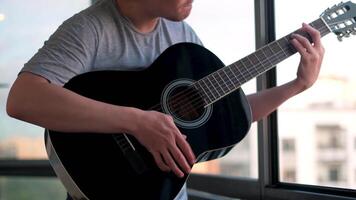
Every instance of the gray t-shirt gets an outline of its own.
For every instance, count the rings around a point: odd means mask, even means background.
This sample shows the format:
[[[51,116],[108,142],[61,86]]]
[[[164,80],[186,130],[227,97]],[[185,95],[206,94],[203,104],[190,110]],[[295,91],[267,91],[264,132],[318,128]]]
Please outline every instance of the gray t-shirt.
[[[54,84],[63,85],[70,79],[75,76],[89,71],[102,70],[142,70],[149,66],[165,49],[174,44],[181,42],[190,42],[202,44],[200,40],[189,25],[184,22],[174,22],[163,18],[159,19],[158,24],[152,32],[145,34],[138,32],[129,20],[121,15],[116,6],[115,0],[101,0],[65,21],[49,39],[45,42],[43,47],[24,65],[21,72],[30,72],[42,76]],[[187,199],[186,189],[184,186],[176,199],[182,200]]]
[[[76,75],[95,70],[141,70],[149,66],[165,49],[174,44],[181,42],[190,42],[201,44],[201,42],[190,26],[184,22],[175,22],[161,18],[153,31],[149,33],[145,34],[138,32],[129,20],[121,15],[116,6],[115,0],[102,0],[84,10],[65,21],[49,39],[45,42],[43,47],[25,64],[21,72],[27,71],[41,76],[47,79],[52,83],[59,85],[63,85],[70,79]]]

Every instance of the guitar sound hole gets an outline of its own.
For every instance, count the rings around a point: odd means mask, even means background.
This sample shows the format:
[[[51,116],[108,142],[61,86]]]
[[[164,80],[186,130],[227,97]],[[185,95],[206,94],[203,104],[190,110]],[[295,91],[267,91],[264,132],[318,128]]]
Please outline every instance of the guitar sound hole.
[[[173,117],[177,118],[182,121],[193,121],[197,120],[203,115],[205,110],[204,106],[204,102],[200,95],[198,91],[193,88],[186,86],[181,86],[173,89],[168,97],[168,105],[170,113]]]

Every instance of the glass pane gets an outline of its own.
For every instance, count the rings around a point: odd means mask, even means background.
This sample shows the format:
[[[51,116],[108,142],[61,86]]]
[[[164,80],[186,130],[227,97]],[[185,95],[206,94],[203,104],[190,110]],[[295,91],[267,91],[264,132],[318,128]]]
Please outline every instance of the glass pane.
[[[44,148],[43,131],[41,128],[22,122],[13,119],[7,116],[6,111],[6,101],[9,89],[16,78],[18,73],[23,66],[43,44],[43,43],[56,29],[63,21],[82,9],[88,6],[91,2],[90,0],[78,0],[74,1],[68,0],[61,1],[49,0],[34,0],[29,2],[18,0],[0,0],[0,72],[1,76],[0,81],[0,158],[35,159],[42,159],[47,157]]]
[[[355,122],[356,116],[356,97],[355,93],[356,81],[355,77],[356,71],[354,60],[354,49],[356,42],[356,38],[346,38],[341,44],[332,33],[322,39],[326,51],[319,78],[313,87],[288,101],[279,110],[279,134],[280,180],[284,182],[318,185],[356,189],[356,159],[355,154],[356,126]],[[335,1],[331,0],[319,1],[309,1],[305,0],[295,1],[276,0],[276,9],[277,35],[281,37],[301,27],[301,22],[310,22],[316,19],[325,9],[334,5]],[[299,55],[289,59],[278,66],[278,84],[282,84],[295,78],[299,59]]]
[[[57,178],[43,178],[21,177],[0,177],[0,200],[49,200],[47,199],[56,200],[63,200],[66,198],[66,194],[65,189]]]
[[[254,6],[253,1],[233,0],[220,0],[218,4],[216,0],[206,0],[202,1],[194,1],[192,13],[187,20],[202,40],[203,45],[215,54],[227,65],[237,61],[255,50],[254,15]],[[223,158],[194,165],[193,171],[198,173],[223,174],[233,176],[240,176],[258,178],[257,149],[257,129],[255,123],[248,134],[240,143],[236,145],[232,151]],[[250,81],[243,85],[244,92],[248,94],[256,91],[256,79]]]

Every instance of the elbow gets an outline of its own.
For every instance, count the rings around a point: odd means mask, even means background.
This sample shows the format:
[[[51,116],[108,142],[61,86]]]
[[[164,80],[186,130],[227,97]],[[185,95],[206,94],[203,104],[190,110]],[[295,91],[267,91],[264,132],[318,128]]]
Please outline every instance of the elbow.
[[[21,117],[21,113],[22,113],[20,108],[16,104],[16,102],[11,95],[10,93],[9,96],[7,100],[6,109],[6,111],[8,115],[9,116],[13,118],[20,119]]]
[[[35,100],[39,98],[34,98],[34,94],[37,89],[38,91],[38,85],[43,83],[47,83],[46,80],[39,79],[38,77],[29,73],[22,73],[17,79],[12,86],[9,93],[7,100],[6,107],[6,111],[9,116],[23,121],[28,118],[33,111],[32,107],[39,104]]]
[[[23,95],[24,91],[19,90],[15,83],[10,90],[9,94],[7,98],[6,107],[6,111],[8,115],[9,116],[20,120],[24,117],[25,109],[24,111],[25,107],[24,105],[27,103],[22,100],[25,99]]]
[[[13,118],[20,119],[20,121],[23,117],[25,111],[24,110],[26,102],[26,101],[23,100],[26,99],[26,94],[29,90],[28,87],[30,84],[24,80],[24,77],[20,75],[16,80],[10,89],[7,99],[6,105],[6,109],[7,115]]]

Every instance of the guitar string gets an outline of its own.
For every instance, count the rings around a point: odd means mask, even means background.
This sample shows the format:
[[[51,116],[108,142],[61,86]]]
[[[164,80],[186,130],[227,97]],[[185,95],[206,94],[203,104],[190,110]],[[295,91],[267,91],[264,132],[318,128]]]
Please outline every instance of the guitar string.
[[[204,87],[201,88],[205,91],[202,92],[209,93],[207,96],[209,100],[212,95],[213,97],[215,96],[214,93],[209,90],[204,89]],[[189,92],[192,92],[192,90],[188,88],[189,89],[185,90],[183,90],[179,93],[178,93],[171,97],[176,99],[174,100],[178,101],[178,99],[176,98],[174,98],[182,93],[188,92],[187,91],[187,90],[191,90],[187,93],[186,94],[188,95]],[[246,73],[245,74],[243,72],[243,75],[245,75],[251,72],[251,70],[247,69],[248,70],[243,70],[244,69],[246,69],[246,67],[242,68],[242,70]],[[221,77],[218,71],[225,70],[224,73],[226,73],[226,68],[222,68],[216,71],[217,74]],[[227,75],[230,76],[231,76],[231,72],[227,72]],[[207,77],[205,77],[194,83],[198,83],[196,82],[201,81]],[[225,89],[221,87],[218,89],[222,89],[223,92],[225,92]],[[220,95],[218,90],[215,90],[218,95],[219,97]],[[214,85],[212,83],[211,85],[209,84],[210,86],[214,87]],[[184,95],[181,95],[182,98],[179,99],[181,99],[185,97]],[[237,80],[239,83],[238,79],[239,81],[241,77],[240,76]],[[260,48],[262,49],[266,47],[268,47],[267,46]],[[287,50],[282,48],[281,48],[281,50]],[[263,60],[261,61],[265,63],[265,60]],[[204,82],[204,83],[208,83],[210,82]],[[226,85],[226,82],[223,83]],[[223,79],[220,80],[224,81]],[[215,72],[213,73],[214,75],[215,73]],[[228,85],[231,86],[231,84]],[[228,90],[230,90],[229,87]],[[274,42],[270,43],[271,44]],[[251,68],[254,69],[256,68]],[[286,35],[285,37],[287,37]],[[210,76],[209,74],[208,76]],[[244,76],[243,76],[242,77],[243,78]],[[211,80],[213,80],[212,78]],[[208,87],[207,89],[209,89]],[[268,61],[268,58],[267,59]]]
[[[199,106],[204,105],[204,102],[200,101],[203,99],[198,97],[199,98],[192,99],[188,104],[186,103],[183,105],[182,103],[179,108],[180,109],[180,112],[186,112],[187,110],[186,105],[191,104],[189,105],[195,106]],[[190,91],[187,93],[179,96],[179,97],[184,98],[190,97],[191,98],[197,95],[196,91],[193,96],[191,94],[189,97],[188,93],[191,93],[191,88]],[[271,61],[270,60],[268,57],[264,60],[261,60],[261,64],[257,65],[256,65],[258,69],[258,66],[262,66],[263,67],[262,63],[266,63]],[[283,51],[275,54],[275,56],[273,56],[269,57],[275,59],[274,61],[279,59],[279,56],[278,58],[276,57],[284,53]],[[287,49],[283,48],[280,50],[289,50],[291,45],[289,44],[288,43]],[[195,109],[190,109],[192,110],[188,110],[188,114],[197,110]],[[250,72],[248,70],[246,67],[247,71],[243,71],[248,73],[244,74],[242,72],[242,75],[245,75]],[[176,95],[172,97],[172,100],[175,96],[177,98],[178,95]],[[160,106],[162,105],[158,104],[155,106],[154,107]],[[180,108],[182,107],[186,109],[181,110]],[[186,92],[188,89],[185,90],[185,91]],[[223,69],[225,68],[220,68]],[[201,103],[203,104],[198,104]],[[175,112],[177,111],[176,109]],[[322,29],[321,31],[323,31]],[[239,78],[241,78],[240,76]],[[192,102],[194,103],[191,103]]]
[[[196,112],[196,109],[192,109],[188,110],[190,108],[186,106],[188,105],[192,105],[193,107],[198,106],[204,105],[204,102],[202,102],[202,99],[199,94],[200,93],[194,92],[193,95],[189,95],[189,93],[192,94],[192,89],[186,89],[183,91],[181,91],[179,97],[178,94],[177,94],[171,97],[171,99],[175,99],[175,101],[179,101],[176,99],[177,97],[181,99],[183,98],[187,99],[188,98],[192,98],[190,99],[192,100],[187,103],[183,104],[180,100],[179,103],[174,104],[170,104],[170,105],[175,106],[179,105],[178,110],[181,112],[185,112],[185,114],[189,114],[192,112]],[[284,50],[290,50],[290,42],[287,47],[288,48],[281,48],[282,51],[280,51],[272,56],[270,57],[266,57],[266,59],[262,60],[260,60],[261,64],[256,65],[256,68],[262,67],[263,69],[263,63],[265,64],[269,62],[270,62],[270,58],[274,59],[273,62],[277,60],[279,61],[279,57],[281,54],[285,54]],[[250,72],[248,68],[244,67],[247,71],[244,70],[245,74],[243,72],[239,77],[239,73],[236,80],[238,80],[242,77]],[[319,32],[328,31],[330,30],[326,27],[322,27]],[[160,109],[161,105],[159,104],[155,105],[151,109],[159,107]],[[196,96],[197,93],[200,96],[194,99],[191,99]],[[226,86],[228,84],[231,86],[230,82],[225,82]],[[173,111],[177,113],[177,109]],[[181,107],[185,108],[182,111]],[[268,46],[266,46],[261,48],[261,49],[266,47]],[[224,67],[220,69],[226,69]],[[222,87],[220,88],[224,91]],[[183,93],[186,92],[189,91],[188,93]],[[324,29],[326,30],[321,30]],[[158,109],[153,109],[156,110]]]
[[[197,96],[195,95],[197,94],[200,96],[192,100],[192,102],[197,101],[198,105],[192,105],[191,101],[189,101],[183,105],[179,105],[184,107],[183,108],[185,109],[181,110],[179,111],[181,112],[187,111],[189,112],[185,114],[189,114],[192,112],[196,112],[196,109],[192,108],[194,109],[186,110],[190,108],[185,106],[187,105],[191,105],[193,107],[204,105],[205,102],[202,102],[202,99],[199,94],[200,93],[196,93],[196,91],[191,97]],[[325,32],[321,34],[327,33],[330,31],[328,27],[325,26],[320,28],[320,32],[324,31],[321,29],[327,29],[326,32]],[[271,56],[271,57],[273,60],[276,54],[276,56],[280,55],[280,52],[277,53]],[[236,89],[237,88],[230,90],[227,85],[228,91],[229,89],[228,93]],[[190,95],[181,95],[182,98],[185,98]],[[248,73],[251,72],[245,67],[243,68],[246,68]],[[224,82],[225,85],[229,84],[228,82]],[[220,89],[222,89],[223,92],[225,92],[222,86]],[[221,98],[223,97],[218,97],[220,98],[216,98],[215,101]],[[267,60],[269,60],[267,56],[266,60],[263,60],[263,62]],[[218,91],[217,90],[217,94],[221,96]],[[337,22],[333,23],[330,24],[337,24]],[[268,46],[265,46],[261,48],[264,48]],[[287,50],[285,49],[281,48],[283,49],[281,50]],[[187,92],[190,93],[191,93],[191,91]],[[219,71],[221,70],[217,70],[217,72]],[[244,75],[247,75],[245,74],[241,73]],[[224,81],[223,79],[220,80]],[[291,45],[289,44],[288,44],[289,46]],[[199,81],[203,79],[198,80]],[[203,90],[205,89],[203,88],[202,88]],[[333,31],[336,29],[332,30]],[[223,69],[225,68],[220,68]],[[218,75],[221,77],[219,74]],[[258,66],[257,64],[256,66]],[[255,69],[254,67],[253,69]],[[242,77],[244,77],[243,75]],[[176,112],[175,110],[174,112]],[[272,51],[273,53],[273,50]],[[263,65],[262,66],[263,68]],[[180,107],[179,108],[180,110]]]
[[[194,107],[199,108],[197,107],[204,106],[204,100],[202,100],[201,96],[200,98],[198,93],[194,93],[191,95],[181,95],[181,97],[184,96],[185,100],[186,101],[177,101],[180,102],[172,106],[172,110],[175,114],[178,110],[179,113],[183,113],[183,115],[188,115],[192,113],[192,112],[196,112],[196,108],[195,110]],[[274,62],[276,61],[280,61],[281,58],[279,56],[284,55],[283,51],[282,53],[278,53],[273,56],[262,61],[260,61],[264,64],[269,64],[270,61]],[[246,73],[241,73],[237,75],[239,79],[240,78],[245,76],[248,75],[248,69],[244,67],[247,71],[243,71]],[[229,90],[228,88],[228,92],[226,92],[222,86],[220,89],[226,93],[227,93],[231,92],[236,89]],[[227,87],[233,87],[235,86],[228,82],[226,82]],[[214,101],[218,100],[224,96],[219,94],[220,97],[214,99]],[[261,66],[264,70],[263,65],[258,65],[258,70]]]
[[[265,46],[260,49],[262,49],[268,47],[266,46]],[[226,91],[222,88],[220,88],[223,90],[224,93]],[[324,24],[325,23],[320,21],[320,23]],[[325,28],[329,29],[327,27],[323,27],[321,28]],[[221,68],[221,70],[223,70],[226,68]],[[217,72],[221,71],[220,70],[220,69],[216,71]],[[211,93],[214,97],[214,94],[210,92],[210,95]],[[220,77],[221,77],[219,73],[217,73]],[[218,91],[217,90],[218,95],[220,95]],[[252,71],[247,71],[248,73]],[[274,42],[278,42],[276,41],[278,40],[274,41]],[[272,42],[273,43],[268,43],[270,44],[274,43]],[[226,73],[226,71],[223,72]],[[213,75],[215,73],[214,71]],[[226,82],[223,83],[226,84]],[[228,90],[230,90],[229,87]],[[289,35],[285,36],[286,37]],[[221,80],[223,81],[222,78]],[[175,94],[178,95],[180,94]],[[282,48],[281,50],[283,50]],[[255,69],[254,67],[253,69]],[[227,72],[229,73],[231,72]],[[228,74],[230,75],[232,74]],[[200,79],[199,81],[201,81]],[[183,90],[182,92],[184,92]]]
[[[322,31],[322,29],[326,29],[326,32],[330,31],[329,30],[329,28],[327,27],[323,21],[322,21],[318,23],[321,23],[325,26],[321,27],[320,31]],[[210,94],[210,95],[214,96],[214,93],[209,91],[205,90],[203,89],[205,88],[201,88],[205,91],[202,92],[209,92]],[[333,23],[328,24],[331,25],[337,24],[343,21],[345,20],[342,20],[342,21],[335,22]],[[221,77],[219,73],[220,69],[216,71],[218,75]],[[222,89],[223,93],[224,92],[226,91],[221,87],[218,89]],[[219,97],[220,95],[218,91],[217,89],[216,92],[217,93]],[[184,90],[180,92],[181,93],[183,93],[187,91],[185,90]],[[246,70],[248,71],[244,71],[248,73],[252,71]],[[331,27],[332,31],[336,31],[335,30],[335,29],[333,30],[333,27]],[[182,97],[181,99],[185,97],[185,96],[182,95],[181,97]],[[265,48],[268,46],[265,46],[260,49]],[[209,85],[214,87],[214,85],[213,84]],[[319,22],[317,21],[312,22],[311,24],[315,22]],[[226,68],[221,68],[221,70],[222,70]],[[177,94],[174,95],[180,95],[179,93]],[[191,89],[186,89],[189,90],[190,90],[191,93]],[[197,82],[202,80],[203,79],[197,81]],[[223,83],[226,85],[226,82]],[[209,100],[209,95],[207,95],[208,97]],[[220,80],[224,81],[223,79]],[[226,71],[223,72],[226,73]],[[216,72],[212,73],[215,74],[215,73]],[[229,87],[228,90],[230,90]],[[171,97],[174,98],[174,97],[175,96]],[[286,37],[289,35],[285,36]],[[275,42],[278,40],[274,41]],[[270,43],[271,44],[274,42]],[[281,50],[283,50],[282,48]],[[255,69],[254,67],[253,69]],[[229,73],[231,72],[227,72]],[[228,74],[230,75],[232,74]],[[209,83],[208,81],[207,83]],[[207,89],[209,89],[208,87]],[[214,76],[213,77],[214,79]]]
[[[329,29],[329,27],[327,27],[323,21],[319,22],[322,23],[324,26],[321,27],[320,32],[324,31],[321,29],[326,29],[326,33],[330,31]],[[175,98],[174,97],[184,93],[184,92],[188,92],[186,91],[189,90],[191,94],[192,90],[191,89],[187,89],[185,90],[184,90],[180,92],[171,98]],[[339,24],[341,22],[345,20],[340,21],[342,20],[332,23],[328,24],[329,25]],[[187,94],[183,95],[181,95],[181,99],[187,97],[185,96],[190,96]],[[154,106],[151,108],[155,108],[162,105],[158,104]],[[334,29],[333,31],[333,28],[335,27],[330,27],[330,30],[331,28],[333,32],[334,31],[336,30]],[[211,92],[208,93],[211,93],[209,94],[214,96],[215,95]],[[248,73],[251,71],[246,70],[248,71],[244,71]],[[206,91],[205,91],[203,87],[202,89],[204,90],[203,92],[208,92]],[[318,22],[316,21],[312,22],[311,24],[315,22]],[[264,48],[263,46],[261,49]],[[278,40],[274,41],[275,42]],[[220,68],[223,69],[225,68]],[[216,70],[219,71],[221,70]],[[226,84],[225,81],[224,83]],[[222,90],[224,91],[223,88]],[[199,79],[198,81],[200,81]]]
[[[286,49],[285,48],[281,48],[282,52],[280,51],[274,56],[272,56],[272,59],[275,59],[275,57],[278,61],[278,55],[285,53],[285,52],[282,51],[286,50],[290,49],[290,44],[289,42]],[[180,97],[185,98],[190,95],[185,94],[186,90],[185,91],[181,91]],[[158,109],[151,109],[154,110],[161,111],[161,105],[159,104],[156,105],[151,108],[157,108],[158,106]],[[322,29],[326,29],[326,34],[329,30],[329,28],[327,27],[322,27],[320,30],[321,33],[324,30]],[[263,63],[268,60],[268,56],[265,60],[260,61],[262,68],[263,66],[262,62]],[[243,71],[249,73],[248,68],[244,67],[247,69],[247,71]],[[200,102],[196,102],[198,103],[201,103],[201,100],[201,98],[198,99]],[[179,95],[177,93],[176,95],[171,98],[173,98]],[[188,115],[191,111],[188,110]],[[259,67],[259,64],[255,66],[258,67]],[[242,74],[242,78],[243,77],[245,74]],[[236,77],[238,81],[239,77],[238,77]],[[196,99],[192,100],[195,101]],[[194,95],[196,94],[195,92]],[[336,22],[335,24],[337,24]],[[330,29],[332,29],[331,27]],[[332,31],[334,31],[333,29]],[[239,76],[239,74],[237,75]],[[203,87],[202,89],[204,89]],[[258,57],[257,58],[258,60]],[[181,95],[182,94],[184,95]],[[204,106],[204,103],[203,104]]]

